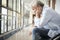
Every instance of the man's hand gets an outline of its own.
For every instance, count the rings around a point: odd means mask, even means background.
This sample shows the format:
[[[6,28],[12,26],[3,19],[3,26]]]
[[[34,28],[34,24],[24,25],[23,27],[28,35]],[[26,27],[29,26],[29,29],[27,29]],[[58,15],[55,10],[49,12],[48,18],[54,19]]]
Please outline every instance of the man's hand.
[[[32,31],[29,31],[29,35],[32,35]]]
[[[32,35],[32,30],[37,27],[30,27],[29,31],[29,35]]]

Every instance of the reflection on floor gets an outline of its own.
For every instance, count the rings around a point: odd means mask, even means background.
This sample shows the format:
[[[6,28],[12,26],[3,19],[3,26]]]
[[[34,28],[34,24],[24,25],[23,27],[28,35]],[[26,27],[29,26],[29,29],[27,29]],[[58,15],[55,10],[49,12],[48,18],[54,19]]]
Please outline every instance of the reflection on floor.
[[[7,39],[4,40],[32,40],[32,35],[29,35],[29,29],[32,27],[25,27],[25,28],[16,33]]]
[[[31,27],[28,27],[24,28],[22,31],[21,29],[20,36],[20,40],[32,40],[32,35],[29,35],[29,28]]]

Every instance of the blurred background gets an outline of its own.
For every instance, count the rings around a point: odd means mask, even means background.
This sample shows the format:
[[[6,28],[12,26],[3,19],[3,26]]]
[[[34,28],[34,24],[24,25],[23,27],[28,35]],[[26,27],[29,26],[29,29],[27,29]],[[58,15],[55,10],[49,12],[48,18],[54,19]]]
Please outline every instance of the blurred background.
[[[32,40],[32,35],[29,35],[29,30],[31,27],[33,17],[32,13],[33,14],[31,11],[31,7],[32,1],[37,1],[35,0],[0,0],[0,40]],[[42,2],[43,2],[45,6],[48,6],[52,8],[58,13],[60,14],[60,0],[38,0]]]

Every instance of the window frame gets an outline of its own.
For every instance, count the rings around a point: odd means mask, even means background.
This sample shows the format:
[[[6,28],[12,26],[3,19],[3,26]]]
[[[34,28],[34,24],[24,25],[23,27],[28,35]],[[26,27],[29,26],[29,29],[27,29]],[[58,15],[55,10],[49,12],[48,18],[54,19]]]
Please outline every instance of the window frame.
[[[13,16],[14,15],[13,12],[15,12],[16,14],[20,14],[21,13],[21,0],[20,0],[20,13],[17,11],[17,0],[16,1],[15,5],[16,7],[15,7],[15,10],[13,10],[14,6],[13,6],[14,4],[13,4],[13,0],[12,0],[12,8],[9,8],[9,4],[8,4],[9,2],[8,2],[9,0],[6,0],[6,6],[4,6],[2,5],[2,0],[0,0],[0,14],[3,14],[1,12],[2,11],[1,7],[3,7],[7,9],[7,14],[6,17],[7,17],[7,24],[8,24],[8,16],[10,16],[10,15],[8,15],[9,12],[8,12],[8,10],[12,11],[12,15],[11,16],[12,16],[12,26],[10,31],[8,31],[8,28],[9,26],[7,25],[7,28],[6,29],[7,29],[6,32],[3,33],[3,34],[7,32],[9,32],[16,29],[18,29],[16,28],[17,26],[16,26],[16,16],[15,16],[15,28],[13,29],[13,18],[14,16]],[[1,20],[0,20],[0,34],[1,34]],[[1,19],[1,15],[0,15],[0,19]],[[18,28],[20,28],[18,27]],[[11,1],[11,0],[10,0]]]

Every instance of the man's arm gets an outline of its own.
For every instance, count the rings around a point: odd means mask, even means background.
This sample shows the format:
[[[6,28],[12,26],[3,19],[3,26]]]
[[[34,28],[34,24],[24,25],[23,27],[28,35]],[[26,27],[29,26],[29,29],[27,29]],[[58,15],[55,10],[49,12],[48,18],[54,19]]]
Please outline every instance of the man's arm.
[[[44,13],[43,13],[40,24],[41,28],[42,27],[47,24],[52,17],[50,10],[48,10]]]

